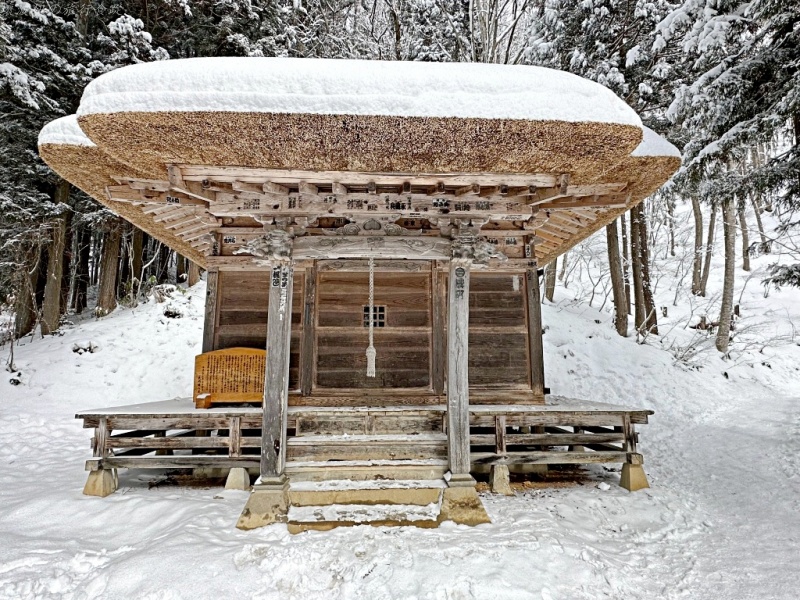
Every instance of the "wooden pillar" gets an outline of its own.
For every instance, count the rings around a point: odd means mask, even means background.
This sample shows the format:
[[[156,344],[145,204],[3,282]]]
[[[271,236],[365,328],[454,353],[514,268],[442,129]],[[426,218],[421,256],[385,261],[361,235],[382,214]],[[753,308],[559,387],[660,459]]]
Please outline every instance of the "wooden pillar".
[[[541,299],[538,272],[534,267],[526,270],[528,325],[530,368],[530,377],[532,389],[535,396],[544,397],[544,374],[541,305]]]
[[[262,442],[260,468],[262,482],[266,480],[274,480],[282,478],[286,456],[286,438],[291,331],[293,267],[290,259],[277,259],[272,261],[273,266],[270,281],[266,353],[267,351],[263,409]]]
[[[448,362],[447,397],[449,466],[451,474],[462,479],[470,478],[469,409],[468,354],[469,314],[469,289],[471,258],[453,258],[450,263],[448,298]]]
[[[306,268],[304,282],[305,300],[302,319],[302,336],[300,362],[300,380],[301,394],[308,397],[312,392],[314,376],[314,367],[316,359],[315,344],[316,336],[315,332],[316,310],[316,268]]]
[[[439,261],[431,261],[432,275],[431,287],[432,292],[432,387],[435,395],[440,396],[444,394],[445,387],[446,353],[446,342],[445,319],[447,297],[446,296],[446,282],[443,272],[439,270]]]
[[[204,325],[202,351],[204,353],[214,350],[214,342],[216,326],[218,287],[219,271],[215,269],[207,271],[207,283],[206,300],[204,318]]]

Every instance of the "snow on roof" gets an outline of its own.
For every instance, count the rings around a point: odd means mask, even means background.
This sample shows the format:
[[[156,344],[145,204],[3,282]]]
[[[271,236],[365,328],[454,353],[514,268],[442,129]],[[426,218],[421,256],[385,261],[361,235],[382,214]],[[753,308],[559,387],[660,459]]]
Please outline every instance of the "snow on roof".
[[[660,156],[671,156],[681,158],[682,155],[679,149],[648,127],[642,125],[643,133],[643,138],[641,143],[634,150],[631,155],[635,157]]]
[[[606,123],[641,126],[639,116],[612,92],[599,84],[569,73],[540,67],[466,63],[438,63],[247,57],[224,57],[172,60],[131,65],[104,74],[86,86],[78,115],[124,112],[247,112],[473,118]]]
[[[70,115],[55,120],[44,126],[38,137],[38,144],[52,144],[94,147],[95,145],[83,132],[78,124],[76,115]]]

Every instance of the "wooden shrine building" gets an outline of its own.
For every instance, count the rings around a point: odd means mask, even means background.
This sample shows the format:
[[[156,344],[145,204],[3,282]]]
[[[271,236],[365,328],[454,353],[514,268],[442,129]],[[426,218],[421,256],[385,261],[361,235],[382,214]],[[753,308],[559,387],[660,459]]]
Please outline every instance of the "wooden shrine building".
[[[40,153],[54,170],[118,214],[207,270],[207,296],[202,353],[195,362],[195,394],[190,398],[87,411],[78,415],[95,432],[86,493],[105,496],[117,487],[117,468],[198,468],[230,470],[228,485],[250,488],[249,469],[259,475],[238,527],[249,528],[286,521],[294,531],[357,523],[433,526],[444,520],[475,524],[489,520],[475,491],[474,473],[491,468],[498,488],[511,469],[551,464],[606,462],[623,464],[621,485],[633,490],[646,485],[635,425],[647,422],[648,410],[549,396],[544,380],[538,268],[630,209],[660,186],[680,165],[677,150],[641,124],[634,112],[602,86],[565,73],[540,68],[486,65],[249,58],[180,60],[129,66],[102,76],[87,87],[77,115],[50,123],[40,134]]]

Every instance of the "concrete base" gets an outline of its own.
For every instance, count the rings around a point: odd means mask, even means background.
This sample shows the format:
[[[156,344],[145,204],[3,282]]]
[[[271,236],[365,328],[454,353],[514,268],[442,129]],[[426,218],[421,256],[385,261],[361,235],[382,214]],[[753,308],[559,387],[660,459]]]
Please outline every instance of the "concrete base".
[[[632,492],[650,487],[648,482],[642,464],[636,464],[624,463],[622,469],[620,481],[620,486]]]
[[[95,471],[91,471],[89,475],[82,494],[92,496],[105,497],[115,492],[118,487],[118,480],[115,470],[105,469]]]
[[[238,490],[250,490],[250,476],[246,468],[235,467],[230,469],[226,480],[225,489]]]
[[[450,486],[443,490],[443,497],[439,521],[452,521],[456,523],[473,526],[491,522],[482,504],[474,486],[476,481],[470,476],[462,477],[453,476],[449,482]],[[466,478],[473,482],[470,486]]]
[[[491,471],[491,475],[490,479],[491,483],[491,489],[493,493],[509,496],[513,496],[514,493],[510,485],[510,480],[509,469],[507,465],[493,465]]]
[[[253,486],[253,490],[239,518],[236,527],[243,530],[248,530],[276,523],[286,523],[289,508],[288,487],[288,481],[285,477],[272,481],[267,481]]]

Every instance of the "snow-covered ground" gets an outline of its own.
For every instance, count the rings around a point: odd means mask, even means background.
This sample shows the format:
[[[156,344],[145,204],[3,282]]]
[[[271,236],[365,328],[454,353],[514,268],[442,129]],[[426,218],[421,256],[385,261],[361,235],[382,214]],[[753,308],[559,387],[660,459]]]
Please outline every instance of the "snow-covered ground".
[[[539,599],[654,598],[790,600],[800,596],[800,410],[800,349],[792,323],[800,323],[800,291],[788,290],[765,297],[759,282],[773,257],[758,258],[741,298],[740,340],[730,361],[724,361],[686,325],[693,310],[684,292],[673,307],[679,258],[658,257],[655,272],[659,305],[669,306],[669,319],[661,318],[663,338],[651,337],[643,344],[615,335],[606,304],[601,312],[586,305],[588,278],[574,272],[568,289],[559,286],[555,303],[544,307],[547,382],[555,393],[651,408],[657,413],[639,432],[651,489],[631,494],[615,485],[619,474],[597,466],[582,485],[529,490],[510,497],[482,496],[493,523],[474,528],[450,525],[434,530],[359,527],[291,536],[279,525],[243,533],[233,528],[247,493],[152,484],[154,475],[122,472],[120,490],[105,500],[81,495],[90,434],[73,417],[77,410],[190,395],[192,358],[200,349],[204,283],[171,301],[185,314],[178,320],[163,316],[164,304],[148,303],[133,309],[120,309],[101,321],[87,319],[64,328],[63,335],[23,342],[14,356],[19,374],[2,372],[0,396],[0,598],[113,598],[182,599],[244,597],[271,599]],[[709,301],[719,292],[719,263],[710,283]],[[748,277],[737,269],[737,298]],[[91,343],[98,346],[95,352],[72,352]],[[696,301],[692,323],[703,311]],[[686,231],[679,230],[679,257]]]

